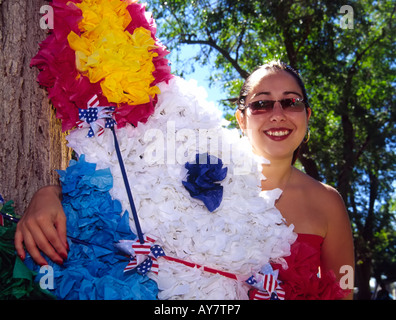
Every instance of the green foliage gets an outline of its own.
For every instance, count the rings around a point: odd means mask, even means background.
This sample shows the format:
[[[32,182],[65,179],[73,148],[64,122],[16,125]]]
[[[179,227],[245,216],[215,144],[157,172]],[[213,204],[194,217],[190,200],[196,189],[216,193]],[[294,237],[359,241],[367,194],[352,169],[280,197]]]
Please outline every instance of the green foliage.
[[[281,59],[300,71],[305,81],[313,114],[310,121],[311,139],[308,146],[300,156],[302,167],[316,178],[338,188],[346,203],[352,222],[356,242],[357,260],[373,257],[374,269],[388,274],[390,269],[382,266],[386,261],[394,266],[394,261],[386,258],[395,252],[395,226],[389,217],[394,217],[395,211],[392,195],[395,172],[396,115],[395,100],[396,52],[394,48],[396,5],[392,0],[376,1],[361,0],[347,1],[353,9],[353,29],[343,29],[340,23],[343,16],[349,12],[339,13],[346,1],[285,0],[281,1],[229,0],[175,0],[163,1],[153,0],[149,9],[153,10],[159,24],[160,38],[176,54],[180,45],[189,44],[201,45],[201,50],[195,59],[198,64],[206,64],[213,59],[210,79],[214,82],[221,82],[230,99],[237,97],[244,78],[257,66],[271,59]],[[234,117],[235,105],[223,100],[227,120],[231,120],[231,127],[236,125]]]
[[[381,280],[381,275],[386,275],[388,281],[396,281],[396,234],[395,225],[396,221],[395,217],[396,207],[396,198],[393,198],[390,203],[381,207],[376,217],[376,222],[373,245],[374,243],[373,258],[374,262],[373,273],[377,280]]]
[[[16,223],[5,219],[4,226],[0,225],[0,300],[46,300],[55,298],[46,290],[42,290],[37,282],[34,281],[35,274],[25,266],[23,262],[16,255],[14,244],[14,238],[16,227]],[[14,202],[12,200],[5,203],[4,206],[0,201],[0,212],[14,218],[19,218],[16,214],[13,206]]]

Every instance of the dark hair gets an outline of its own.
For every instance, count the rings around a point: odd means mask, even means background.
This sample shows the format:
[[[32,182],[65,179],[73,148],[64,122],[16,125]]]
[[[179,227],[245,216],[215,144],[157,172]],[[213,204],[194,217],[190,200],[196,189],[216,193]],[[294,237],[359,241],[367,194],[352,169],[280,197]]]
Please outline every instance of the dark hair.
[[[304,84],[300,75],[298,71],[285,63],[279,60],[275,60],[258,67],[250,74],[241,88],[239,96],[237,100],[238,109],[243,112],[246,108],[246,99],[253,87],[263,76],[259,74],[265,71],[270,71],[275,72],[284,71],[288,73],[293,76],[300,88],[302,92],[304,101],[306,102],[307,107],[311,107],[309,105],[307,93]],[[293,152],[292,164],[296,163],[301,145]]]

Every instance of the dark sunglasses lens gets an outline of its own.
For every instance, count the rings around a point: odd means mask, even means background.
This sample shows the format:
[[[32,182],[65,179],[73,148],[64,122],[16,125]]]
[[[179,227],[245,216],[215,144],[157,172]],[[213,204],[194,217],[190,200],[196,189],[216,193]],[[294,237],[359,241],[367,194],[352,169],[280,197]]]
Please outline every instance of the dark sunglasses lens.
[[[252,114],[266,113],[272,111],[275,103],[277,101],[269,100],[258,100],[260,101],[255,101],[249,104],[247,108],[250,108]],[[304,110],[306,106],[305,102],[301,99],[297,98],[293,98],[289,99],[284,99],[279,101],[281,104],[283,110],[291,112],[300,112]]]
[[[294,98],[292,99],[285,99],[280,101],[281,104],[283,109],[286,111],[290,111],[297,112],[303,111],[305,108],[305,104],[303,100]]]
[[[251,111],[253,114],[258,113],[262,113],[267,112],[272,110],[274,103],[274,101],[271,101],[262,100],[258,101],[255,101],[249,104],[249,109],[250,107]]]

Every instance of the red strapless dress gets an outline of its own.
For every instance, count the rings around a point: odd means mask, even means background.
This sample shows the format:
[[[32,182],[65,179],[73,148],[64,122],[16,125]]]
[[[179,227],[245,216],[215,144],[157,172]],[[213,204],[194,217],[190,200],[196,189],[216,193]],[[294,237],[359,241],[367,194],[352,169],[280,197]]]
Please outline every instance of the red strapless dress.
[[[283,269],[280,264],[273,264],[273,269],[279,269],[279,274],[278,279],[282,282],[281,286],[285,292],[285,300],[331,300],[340,299],[346,296],[350,292],[341,289],[332,270],[324,273],[322,269],[320,276],[318,276],[320,263],[321,246],[324,239],[320,235],[304,234],[299,234],[296,240],[291,246],[291,255],[285,258],[288,265],[288,269]]]

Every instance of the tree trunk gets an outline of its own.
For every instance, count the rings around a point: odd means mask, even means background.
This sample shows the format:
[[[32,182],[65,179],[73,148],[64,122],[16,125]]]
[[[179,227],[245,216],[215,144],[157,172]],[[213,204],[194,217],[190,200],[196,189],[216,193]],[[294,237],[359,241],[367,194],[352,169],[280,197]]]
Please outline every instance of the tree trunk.
[[[356,286],[358,287],[357,300],[370,300],[372,295],[370,288],[369,282],[372,274],[372,257],[370,256],[366,256],[365,258],[359,259],[359,262],[356,266]]]
[[[318,168],[315,161],[310,156],[310,151],[308,145],[303,143],[300,150],[299,155],[299,159],[301,162],[303,166],[306,173],[310,176],[318,181],[322,181],[322,180],[319,174]]]
[[[0,116],[0,192],[6,200],[14,200],[16,212],[20,214],[24,211],[34,192],[39,188],[46,185],[58,183],[58,175],[54,170],[66,167],[71,154],[70,149],[66,147],[65,133],[61,133],[60,120],[56,119],[54,112],[50,104],[45,90],[39,86],[36,80],[38,69],[29,67],[31,58],[38,52],[38,44],[47,37],[47,30],[40,29],[40,7],[49,2],[33,0],[0,0],[0,74],[0,97],[1,101]]]

